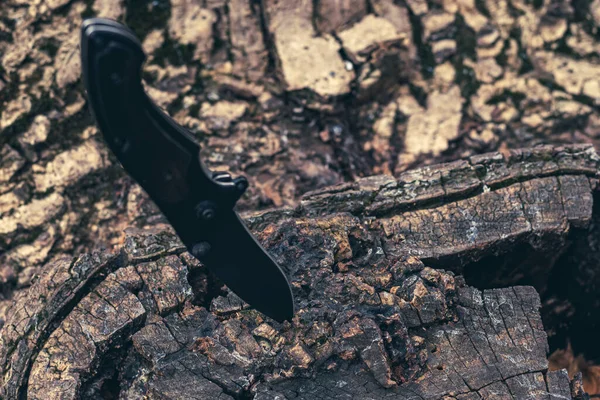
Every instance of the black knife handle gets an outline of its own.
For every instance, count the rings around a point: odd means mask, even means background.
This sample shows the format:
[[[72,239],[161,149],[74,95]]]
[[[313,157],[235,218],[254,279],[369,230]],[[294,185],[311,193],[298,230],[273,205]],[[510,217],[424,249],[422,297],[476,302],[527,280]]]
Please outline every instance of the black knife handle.
[[[141,70],[145,57],[141,44],[129,29],[113,21],[101,19],[86,20],[82,28],[82,60],[85,84],[95,118],[109,146],[129,174],[140,183],[165,214],[182,222],[189,222],[197,219],[209,229],[217,222],[222,211],[231,210],[249,185],[244,177],[233,179],[227,174],[213,174],[203,165],[198,156],[200,148],[193,138],[150,100],[144,90],[141,78]]]

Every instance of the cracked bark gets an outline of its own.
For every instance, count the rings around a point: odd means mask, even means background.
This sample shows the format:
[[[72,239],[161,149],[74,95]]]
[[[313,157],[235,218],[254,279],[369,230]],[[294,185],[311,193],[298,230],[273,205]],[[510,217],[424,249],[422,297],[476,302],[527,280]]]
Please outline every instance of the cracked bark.
[[[541,296],[541,312],[551,349],[572,347],[598,361],[600,357],[594,334],[600,326],[597,265],[600,212],[595,192],[597,165],[592,147],[559,147],[566,143],[598,144],[598,51],[600,2],[361,0],[332,1],[140,0],[5,0],[0,9],[0,324],[10,320],[0,345],[11,372],[3,375],[5,393],[69,393],[83,397],[171,393],[205,387],[204,397],[273,397],[276,392],[314,398],[354,393],[399,393],[396,397],[435,397],[408,383],[440,370],[426,362],[423,348],[434,339],[428,332],[453,322],[465,332],[475,351],[449,341],[455,348],[503,371],[501,381],[493,370],[482,389],[448,394],[460,398],[520,396],[519,386],[541,390],[540,371],[549,391],[570,393],[564,374],[535,370],[512,377],[503,357],[509,326],[495,327],[485,309],[494,304],[459,305],[446,289],[449,273],[462,274],[468,284],[481,290],[532,284]],[[86,106],[79,75],[77,39],[83,17],[113,17],[129,25],[142,40],[148,58],[143,75],[150,96],[197,137],[208,167],[246,175],[252,184],[238,209],[262,211],[245,216],[255,231],[280,232],[282,242],[264,233],[297,280],[297,292],[316,301],[303,321],[288,328],[257,322],[223,323],[252,313],[185,253],[179,242],[159,228],[164,221],[142,190],[127,177],[103,145]],[[527,309],[514,332],[518,340],[545,342],[535,301],[514,300],[510,291],[503,294],[514,310]],[[427,381],[440,393],[450,387],[478,387],[458,360],[445,381]],[[328,370],[340,379],[333,384],[320,377],[308,392],[291,383]],[[110,288],[131,301],[129,319],[118,319],[119,302],[102,293]],[[55,384],[29,381],[47,360],[58,380]],[[170,383],[149,381],[143,370],[172,372]],[[77,340],[91,351],[67,370],[63,361],[78,355]],[[104,247],[126,255],[112,259],[106,250],[79,257]],[[106,307],[87,310],[87,295]],[[156,337],[175,339],[153,349]],[[107,324],[100,329],[94,316],[101,312]],[[448,271],[439,277],[422,265]],[[64,354],[49,347],[64,340]],[[155,226],[154,235],[135,230]],[[312,329],[305,328],[311,318],[318,322]],[[178,384],[177,373],[190,379]],[[91,321],[79,325],[79,314]],[[379,344],[364,351],[372,339]],[[345,379],[355,372],[360,380]],[[575,381],[573,394],[582,389]]]
[[[455,162],[408,171],[397,179],[387,176],[371,177],[306,194],[298,207],[248,213],[243,216],[261,242],[289,273],[297,303],[297,313],[292,322],[277,323],[254,311],[225,288],[208,291],[219,283],[198,263],[194,261],[168,229],[129,230],[125,245],[117,255],[103,253],[59,260],[46,266],[47,273],[15,302],[1,331],[0,362],[3,378],[0,395],[4,398],[164,398],[307,399],[356,398],[432,399],[525,398],[582,398],[580,377],[571,382],[565,370],[549,371],[547,357],[549,346],[540,313],[540,295],[531,285],[480,290],[467,284],[460,274],[490,255],[503,256],[525,245],[533,251],[558,251],[571,231],[588,227],[598,211],[594,201],[600,168],[600,159],[591,146],[548,147],[541,149],[486,154],[465,162]]]
[[[251,189],[238,206],[244,210],[296,205],[307,191],[382,173],[398,175],[411,168],[469,156],[475,165],[480,153],[543,144],[598,143],[598,82],[597,1],[566,4],[527,2],[445,1],[440,4],[423,1],[248,1],[230,0],[196,1],[83,0],[32,2],[8,0],[0,10],[0,219],[0,321],[16,292],[28,288],[47,262],[61,255],[77,255],[101,247],[117,249],[123,245],[125,227],[142,227],[164,222],[142,190],[126,176],[103,145],[86,106],[80,79],[77,40],[82,19],[93,16],[116,18],[128,24],[142,40],[148,56],[143,75],[150,96],[197,137],[209,167],[249,176]],[[450,177],[441,172],[442,188],[448,196],[459,195]]]

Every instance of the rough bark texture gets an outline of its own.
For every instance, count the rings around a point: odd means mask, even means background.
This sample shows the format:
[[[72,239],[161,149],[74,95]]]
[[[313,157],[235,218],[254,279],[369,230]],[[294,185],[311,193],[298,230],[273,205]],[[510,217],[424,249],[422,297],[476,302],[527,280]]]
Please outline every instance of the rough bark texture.
[[[105,148],[88,112],[80,78],[78,41],[81,21],[90,16],[112,17],[130,25],[143,41],[148,57],[144,75],[150,95],[203,143],[203,156],[211,168],[246,174],[251,180],[250,191],[239,205],[242,210],[296,205],[300,196],[308,191],[380,173],[398,174],[411,167],[469,156],[492,150],[527,147],[542,143],[598,143],[599,78],[597,29],[600,18],[599,1],[556,2],[552,1],[490,0],[401,1],[383,0],[356,1],[132,0],[5,0],[0,9],[0,216],[1,296],[8,302],[14,291],[29,287],[45,262],[61,255],[80,254],[102,246],[115,250],[123,244],[125,227],[154,224],[161,220],[138,186],[126,177]]]
[[[425,357],[437,331],[459,332],[456,337],[478,343],[466,321],[492,309],[495,295],[499,304],[521,304],[532,325],[515,318],[518,332],[532,332],[538,317],[534,292],[492,291],[469,303],[462,294],[475,290],[459,282],[451,289],[449,272],[430,279],[420,263],[464,275],[469,285],[484,289],[531,284],[541,296],[542,314],[552,349],[568,347],[600,360],[594,334],[600,328],[598,275],[600,207],[593,194],[598,161],[592,147],[532,147],[582,143],[598,147],[600,86],[599,44],[600,0],[449,0],[169,0],[4,0],[0,6],[0,326],[5,325],[0,350],[13,363],[4,365],[4,392],[45,396],[48,391],[134,398],[140,391],[154,395],[199,387],[226,397],[293,395],[310,398],[363,391],[376,399],[383,388],[443,374],[448,382],[385,390],[397,393],[452,389],[468,398],[520,395],[517,385],[565,389],[563,375],[543,372],[542,341],[523,345],[512,335],[513,349],[537,351],[527,372],[505,375],[501,350],[493,349],[498,375],[470,378],[470,370],[440,344],[442,373]],[[149,56],[143,73],[148,93],[201,142],[208,167],[246,175],[252,183],[238,209],[264,211],[246,217],[274,252],[291,265],[306,317],[287,327],[261,326],[252,312],[237,323],[239,302],[225,295],[204,270],[183,256],[179,244],[160,245],[167,237],[148,236],[135,255],[131,245],[146,233],[124,235],[126,227],[164,229],[164,220],[142,190],[126,176],[105,147],[87,109],[80,78],[78,41],[81,21],[93,15],[117,19],[134,28]],[[322,374],[328,367],[332,375],[312,381],[312,392],[299,389],[301,379]],[[481,323],[501,336],[512,329],[495,326],[498,318]],[[461,355],[473,352],[455,343],[448,332],[448,341]],[[175,337],[159,349],[152,337]],[[123,246],[131,248],[112,261],[104,247],[117,254]],[[553,365],[563,367],[579,364],[568,357]],[[321,322],[307,332],[310,319]],[[189,356],[203,359],[190,367]],[[366,345],[379,337],[378,348]],[[485,363],[489,354],[478,348]]]
[[[486,154],[460,162],[422,168],[401,174],[399,178],[376,176],[306,194],[298,207],[246,214],[245,218],[263,244],[289,273],[299,309],[293,321],[280,324],[264,318],[215,281],[168,230],[131,230],[119,255],[96,254],[54,260],[30,290],[19,296],[7,316],[0,348],[4,397],[51,398],[252,398],[259,399],[324,398],[470,399],[487,398],[584,398],[579,377],[571,383],[565,370],[548,371],[548,341],[540,315],[540,297],[533,287],[519,286],[479,291],[451,272],[426,266],[443,260],[459,269],[491,253],[509,252],[522,243],[542,251],[557,250],[572,228],[588,228],[592,219],[600,159],[590,146],[575,146]]]

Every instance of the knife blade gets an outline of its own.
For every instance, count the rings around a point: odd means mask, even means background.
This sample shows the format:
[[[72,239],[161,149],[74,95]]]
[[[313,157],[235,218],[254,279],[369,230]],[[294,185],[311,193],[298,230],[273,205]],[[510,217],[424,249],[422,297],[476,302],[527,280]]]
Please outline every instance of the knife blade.
[[[233,208],[249,185],[244,177],[233,178],[228,174],[211,172],[200,159],[200,146],[186,130],[175,122],[152,101],[143,88],[141,76],[145,55],[140,42],[132,31],[118,22],[100,18],[84,20],[81,30],[81,62],[83,79],[91,111],[106,142],[123,167],[142,187],[163,213],[191,254],[223,281],[231,290],[252,307],[279,322],[292,319],[294,312],[294,300],[288,280],[280,267],[252,235]]]

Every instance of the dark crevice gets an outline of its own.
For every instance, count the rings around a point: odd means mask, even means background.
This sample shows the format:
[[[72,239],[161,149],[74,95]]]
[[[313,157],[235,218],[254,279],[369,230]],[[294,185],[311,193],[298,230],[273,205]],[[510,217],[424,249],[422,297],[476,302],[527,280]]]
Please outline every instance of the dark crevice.
[[[169,0],[155,0],[151,1],[145,0],[125,0],[125,9],[127,10],[124,22],[135,34],[142,43],[148,33],[155,29],[165,28],[171,15],[171,5]]]
[[[400,157],[404,150],[405,145],[404,143],[404,139],[406,131],[406,125],[408,121],[408,116],[404,114],[400,111],[396,110],[392,127],[392,134],[390,140],[391,151],[390,154],[390,170],[394,172],[400,163]]]
[[[345,102],[343,124],[331,124],[329,129],[333,134],[334,138],[334,153],[340,162],[342,170],[347,181],[351,181],[361,176],[366,176],[374,164],[372,157],[364,152],[361,146],[360,129],[360,122],[357,117],[356,107],[353,103],[354,99],[349,96],[345,98]],[[336,132],[339,128],[342,132]]]
[[[521,66],[518,72],[519,75],[523,75],[534,70],[534,67],[527,53],[526,48],[522,45],[521,40],[521,35],[522,33],[520,27],[514,27],[510,33],[510,37],[514,39],[518,45],[518,50],[517,55],[521,62]]]
[[[92,205],[105,197],[106,192],[110,189],[116,204],[122,203],[124,207],[124,197],[127,192],[126,183],[123,178],[123,172],[117,163],[113,163],[110,167],[92,172],[77,181],[73,182],[65,191],[63,195],[67,198],[85,200],[71,203],[72,211],[77,212],[81,217],[78,221],[77,225],[72,227],[73,241],[74,248],[93,248],[96,240],[95,233],[90,231],[91,219],[95,211]],[[59,246],[62,241],[62,237],[57,244]],[[75,254],[79,253],[76,249]]]
[[[6,254],[3,249],[10,248],[15,248],[21,245],[30,243],[33,239],[46,232],[46,228],[43,224],[30,229],[28,229],[21,227],[16,231],[7,235],[2,235],[5,237],[0,237],[0,256]],[[55,215],[54,218],[57,219],[61,218],[64,214],[66,210],[66,207],[62,207]],[[48,257],[53,256],[50,253]]]
[[[495,60],[498,65],[504,69],[508,66],[508,57],[507,53],[510,45],[510,40],[506,39],[505,38],[503,45],[503,47],[499,54],[495,56]],[[501,40],[503,39],[498,39]]]
[[[339,168],[346,181],[354,181],[357,177],[367,175],[375,165],[375,161],[370,154],[363,151],[361,144],[364,140],[360,133],[368,122],[363,120],[359,110],[360,105],[356,95],[359,89],[358,72],[362,68],[370,67],[370,60],[366,60],[363,64],[358,64],[347,54],[342,41],[337,35],[333,34],[334,39],[340,44],[339,54],[344,63],[352,66],[355,76],[350,85],[350,93],[335,99],[336,107],[340,111],[337,116],[320,115],[316,121],[323,121],[325,129],[329,131],[334,154],[340,164]],[[379,93],[379,102],[385,103],[386,99]],[[385,66],[381,66],[382,76],[386,74]]]
[[[573,22],[581,23],[583,28],[585,32],[593,37],[597,40],[600,40],[600,29],[597,28],[596,23],[592,14],[591,9],[591,5],[594,0],[571,0],[571,5],[573,10],[573,14],[572,18]]]
[[[122,336],[113,338],[113,342],[120,343],[126,342],[122,346],[114,347],[111,346],[109,352],[101,357],[101,363],[94,369],[99,374],[93,374],[92,379],[86,380],[82,383],[80,392],[82,397],[87,399],[98,398],[105,400],[118,400],[121,392],[121,385],[120,374],[123,362],[132,346],[131,340],[123,341]]]
[[[527,98],[526,94],[519,92],[514,92],[509,89],[505,89],[503,92],[493,96],[485,103],[489,105],[494,105],[510,101],[513,106],[519,108],[521,102]]]
[[[43,93],[39,99],[31,98],[31,110],[20,117],[9,126],[2,131],[2,135],[0,135],[0,146],[6,143],[10,144],[15,148],[19,147],[17,144],[16,139],[17,135],[27,130],[36,115],[44,114],[51,110],[57,106],[57,101],[51,98],[48,93]],[[19,85],[23,84],[22,82],[18,82],[18,78],[11,73],[11,81],[6,89],[0,90],[0,104],[4,101],[12,100],[16,94]],[[8,92],[4,98],[3,94],[4,91]]]
[[[388,335],[388,339],[384,341],[385,349],[391,363],[392,375],[393,379],[398,383],[402,384],[417,376],[421,376],[425,374],[427,368],[426,364],[419,363],[415,358],[411,357],[412,354],[416,354],[421,348],[415,348],[415,343],[410,340],[409,331],[401,321],[392,318],[388,321],[383,321],[379,323],[379,328],[381,332]]]
[[[515,241],[517,245],[511,244],[505,248],[496,248],[493,253],[483,254],[474,261],[458,262],[456,258],[444,260],[436,259],[424,260],[429,266],[451,270],[464,276],[466,284],[481,290],[525,285],[534,287],[539,294],[542,302],[541,314],[544,328],[548,336],[550,354],[559,349],[566,349],[569,343],[572,347],[574,356],[583,355],[587,361],[596,364],[600,361],[600,348],[597,344],[597,333],[600,329],[600,255],[600,193],[596,192],[594,196],[593,216],[589,227],[583,228],[572,227],[566,235],[553,234],[545,235],[529,234]]]
[[[395,206],[384,210],[375,210],[372,215],[381,218],[390,217],[408,211],[435,208],[450,202],[468,199],[477,196],[483,192],[485,183],[483,183],[471,189],[470,191],[458,193],[454,195],[447,195]],[[562,171],[558,172],[540,173],[534,177],[523,177],[520,179],[508,179],[499,183],[493,184],[487,184],[488,189],[497,190],[519,183],[525,182],[530,180],[554,176],[579,176],[584,175],[593,177],[594,173],[587,174],[577,171]],[[365,211],[361,210],[355,214],[360,215]]]
[[[544,49],[549,52],[554,52],[565,55],[574,60],[583,60],[588,61],[594,63],[598,61],[599,57],[597,52],[593,51],[587,54],[581,54],[568,45],[567,40],[573,36],[573,32],[571,30],[572,25],[567,25],[566,31],[562,37],[556,41],[544,44]],[[583,30],[586,31],[585,27]]]
[[[174,255],[179,255],[186,250],[183,248],[178,248],[174,249],[170,249],[162,253],[152,255],[143,257],[140,257],[130,261],[129,265],[137,265],[143,263],[152,262],[157,261],[167,256]]]
[[[190,65],[195,62],[192,60],[195,48],[195,45],[191,44],[183,45],[174,40],[166,33],[162,46],[154,52],[154,58],[152,62],[162,67],[165,67],[167,62],[173,66]],[[151,77],[147,73],[145,76]]]
[[[410,7],[407,7],[412,30],[412,35],[418,54],[421,66],[421,73],[425,79],[429,79],[433,77],[435,65],[435,59],[430,44],[424,41],[423,40],[423,28],[422,23],[419,17],[413,13]]]
[[[568,93],[565,88],[559,85],[554,81],[547,79],[539,79],[539,82],[550,90],[553,91],[560,91],[566,93],[571,97],[577,102],[584,104],[591,108],[596,112],[600,112],[600,105],[598,105],[594,99],[584,95],[574,94]]]
[[[265,0],[250,0],[250,4],[253,10],[257,10],[263,40],[264,46],[267,51],[267,57],[268,61],[265,75],[272,75],[276,73],[277,59],[275,52],[275,44],[268,27],[268,17],[265,5]]]
[[[94,0],[85,0],[83,1],[86,6],[85,10],[83,11],[81,15],[83,19],[92,18],[96,16],[96,12],[94,11],[93,6]]]
[[[208,310],[213,300],[220,296],[227,297],[227,291],[222,281],[208,269],[204,267],[197,267],[190,270],[187,277],[189,283],[192,289],[194,296],[192,300],[192,304],[203,307]]]
[[[223,56],[219,57],[220,51],[225,53],[226,60],[233,62],[233,56],[231,50],[231,39],[228,15],[229,13],[228,5],[226,2],[222,8],[215,8],[212,10],[216,15],[216,21],[213,23],[212,28],[213,45],[211,49],[211,58],[215,60],[223,59]],[[192,62],[191,57],[193,51],[190,55],[190,59],[183,63],[188,65]],[[224,38],[222,33],[224,33]]]
[[[477,41],[475,32],[466,24],[462,15],[458,14],[455,20],[455,24],[458,32],[456,36],[457,52],[453,58],[452,62],[456,71],[455,81],[459,86],[461,90],[461,94],[465,101],[463,105],[463,115],[467,115],[465,112],[468,108],[470,104],[470,99],[472,95],[476,93],[479,88],[480,84],[475,75],[473,69],[465,65],[465,59],[467,58],[473,61],[477,60],[476,51],[476,47]]]
[[[483,16],[489,18],[487,19],[492,19],[492,15],[490,14],[490,10],[488,10],[486,3],[485,5],[485,0],[475,0],[475,7]]]
[[[46,52],[53,59],[58,51],[60,44],[56,39],[52,38],[48,38],[40,44],[39,49],[40,50]]]
[[[570,245],[567,250],[558,260],[551,274],[548,290],[553,296],[553,302],[547,301],[542,311],[550,320],[551,326],[546,328],[553,328],[552,334],[549,338],[551,349],[567,348],[567,340],[571,343],[575,355],[583,353],[588,361],[600,362],[600,348],[597,341],[597,333],[600,329],[600,193],[596,192],[594,198],[594,205],[592,221],[588,228],[573,229],[569,234],[568,241]],[[565,311],[561,312],[559,306],[566,306]],[[569,313],[566,318],[564,313]]]
[[[81,133],[87,128],[94,125],[94,120],[86,104],[79,112],[58,122],[52,121],[51,128],[45,141],[35,146],[34,149],[38,154],[49,153],[45,150],[57,150],[57,153],[63,150],[70,149],[84,142]]]
[[[318,24],[319,14],[318,16],[319,2],[321,0],[312,0],[312,15],[311,20],[313,28],[314,31],[317,36],[322,34],[318,28]]]
[[[411,94],[422,108],[427,109],[427,100],[428,96],[426,90],[425,90],[419,86],[409,83],[409,89]]]
[[[125,266],[127,262],[127,257],[125,253],[121,252],[111,258],[96,269],[95,273],[90,276],[82,285],[76,288],[71,298],[57,310],[56,315],[51,317],[47,327],[41,331],[40,335],[34,343],[34,347],[31,351],[31,355],[25,364],[26,366],[22,373],[23,379],[23,383],[18,389],[17,398],[20,400],[26,400],[27,395],[28,382],[33,362],[50,336],[60,325],[85,296],[94,291],[99,284],[103,282],[110,273]]]

